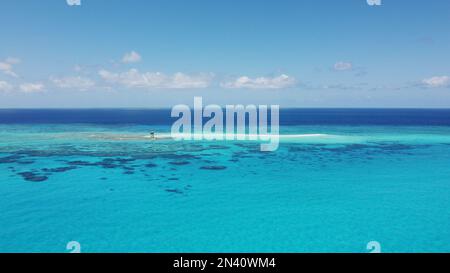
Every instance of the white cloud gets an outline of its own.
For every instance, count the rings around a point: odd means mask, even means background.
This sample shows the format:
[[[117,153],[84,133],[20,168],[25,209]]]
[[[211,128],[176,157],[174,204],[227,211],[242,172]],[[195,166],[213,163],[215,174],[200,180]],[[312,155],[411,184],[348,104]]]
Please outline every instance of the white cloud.
[[[128,53],[127,53],[123,56],[122,61],[124,63],[133,63],[140,62],[142,58],[141,57],[137,52],[133,51],[132,51]]]
[[[266,77],[250,78],[246,76],[242,76],[232,81],[222,83],[221,86],[225,88],[236,89],[242,88],[253,89],[281,89],[293,86],[296,82],[296,80],[288,75],[283,74],[276,77]]]
[[[12,63],[8,62],[8,59],[4,60],[6,61],[0,62],[0,72],[4,73],[6,75],[13,77],[18,77],[18,75],[13,71],[13,67],[14,63]],[[11,61],[10,59],[9,61]]]
[[[129,71],[120,73],[115,73],[105,70],[99,70],[99,76],[107,82],[121,85],[130,88],[163,89],[161,88],[173,89],[196,88],[204,88],[209,86],[213,75],[211,74],[188,75],[180,72],[172,75],[168,75],[158,72],[149,72],[141,73],[136,69],[130,69]]]
[[[0,92],[8,92],[12,90],[13,88],[13,86],[7,82],[5,81],[0,81]]]
[[[339,71],[343,71],[350,70],[354,67],[353,66],[351,62],[346,62],[340,61],[342,62],[338,62],[334,64],[334,70]]]
[[[422,84],[426,87],[435,88],[442,87],[446,87],[450,86],[450,77],[448,76],[436,76],[422,80]]]
[[[380,0],[367,0],[367,4],[371,6],[380,6],[382,3],[382,1]]]
[[[44,91],[44,87],[46,87],[41,83],[24,83],[19,86],[20,90],[21,91],[25,93],[33,93],[40,92]]]
[[[81,0],[66,0],[67,4],[70,6],[80,6],[81,4]]]
[[[82,91],[85,91],[95,86],[95,82],[92,80],[88,78],[77,76],[75,77],[51,78],[51,82],[55,85],[60,88],[67,89],[74,89]]]
[[[18,77],[18,76],[13,70],[14,65],[18,64],[22,61],[20,59],[12,57],[7,57],[4,61],[0,61],[0,72],[12,77]]]

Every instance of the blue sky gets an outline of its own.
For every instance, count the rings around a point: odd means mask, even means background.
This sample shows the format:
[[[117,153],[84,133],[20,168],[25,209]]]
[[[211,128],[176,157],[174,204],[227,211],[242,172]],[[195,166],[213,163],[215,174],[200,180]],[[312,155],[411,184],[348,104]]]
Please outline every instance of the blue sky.
[[[278,104],[282,107],[450,107],[450,0],[413,0],[409,1],[381,0],[381,6],[369,6],[366,0],[346,0],[340,1],[318,0],[215,1],[207,0],[81,0],[81,6],[69,6],[65,0],[28,1],[24,0],[3,0],[0,9],[0,108],[126,107],[170,107],[178,103],[192,104],[194,96],[203,96],[204,103]]]

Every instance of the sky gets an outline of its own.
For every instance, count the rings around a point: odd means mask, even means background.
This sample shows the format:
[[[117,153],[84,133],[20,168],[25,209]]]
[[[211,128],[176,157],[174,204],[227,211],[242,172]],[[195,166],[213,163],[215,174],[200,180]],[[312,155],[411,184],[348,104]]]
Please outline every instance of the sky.
[[[192,105],[194,96],[202,96],[204,104],[277,104],[281,107],[434,108],[450,108],[450,0],[344,0],[340,1],[320,0],[216,0],[42,0],[38,1],[18,0],[1,0],[0,7],[0,108],[165,108],[180,104]]]

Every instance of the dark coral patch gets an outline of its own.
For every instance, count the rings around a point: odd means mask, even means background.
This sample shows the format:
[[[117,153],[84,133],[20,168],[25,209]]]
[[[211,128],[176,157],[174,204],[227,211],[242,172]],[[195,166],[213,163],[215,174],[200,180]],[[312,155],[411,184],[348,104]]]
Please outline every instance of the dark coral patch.
[[[173,162],[169,162],[169,164],[179,166],[186,165],[190,164],[190,162],[184,161],[171,161]]]
[[[57,173],[61,173],[76,169],[78,168],[75,166],[69,166],[67,167],[50,168],[43,168],[42,171],[44,172]]]
[[[22,158],[23,158],[22,156],[18,155],[11,155],[13,156],[8,156],[0,158],[0,164],[13,163],[15,163]]]
[[[166,189],[165,191],[167,192],[179,194],[183,194],[183,192],[177,189]]]
[[[18,174],[21,175],[24,180],[32,182],[42,182],[48,179],[48,177],[46,176],[39,175],[33,172],[23,172]]]
[[[97,164],[93,163],[90,162],[77,160],[78,161],[71,161],[66,164],[72,165],[83,166],[94,166]]]
[[[252,158],[252,155],[254,154],[251,153],[240,151],[236,152],[233,152],[232,157],[235,158]]]
[[[222,166],[203,166],[201,167],[200,168],[200,169],[205,170],[224,170],[228,167]]]
[[[208,148],[211,149],[219,150],[230,149],[230,147],[222,145],[218,145],[212,144],[214,145],[209,145]]]
[[[35,163],[34,161],[29,160],[26,160],[22,161],[18,161],[15,163],[23,165],[27,165]]]
[[[111,168],[115,168],[120,167],[120,166],[116,164],[116,160],[115,159],[107,158],[101,161],[93,163],[92,162],[82,161],[72,161],[68,162],[69,165],[86,166],[97,166],[109,169]]]
[[[105,164],[100,164],[101,167],[107,169],[113,169],[118,167],[119,166],[115,164],[111,164],[107,163]]]
[[[164,155],[160,155],[160,157],[167,159],[173,159],[177,160],[186,159],[199,159],[201,158],[195,155],[187,154],[166,154]]]
[[[118,168],[119,166],[118,164],[117,166],[115,159],[107,158],[99,162],[98,162],[94,164],[103,168],[110,169]]]
[[[215,163],[215,161],[211,160],[203,160],[203,162],[207,164],[211,164]]]
[[[137,159],[129,158],[117,158],[113,160],[121,164],[126,164],[134,161]]]

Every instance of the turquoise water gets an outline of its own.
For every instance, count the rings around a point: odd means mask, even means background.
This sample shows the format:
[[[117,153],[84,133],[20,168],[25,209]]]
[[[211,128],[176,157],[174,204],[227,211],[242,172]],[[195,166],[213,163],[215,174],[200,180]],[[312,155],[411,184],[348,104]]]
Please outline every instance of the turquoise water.
[[[149,130],[168,132],[169,126],[53,124],[15,125],[0,125],[0,252],[67,252],[66,245],[70,240],[80,242],[82,252],[367,252],[366,246],[369,241],[379,241],[383,252],[450,252],[450,126],[320,126],[314,125],[282,126],[281,134],[320,134],[324,135],[283,140],[276,152],[260,152],[259,143],[246,141],[197,141],[149,140],[144,137]]]

